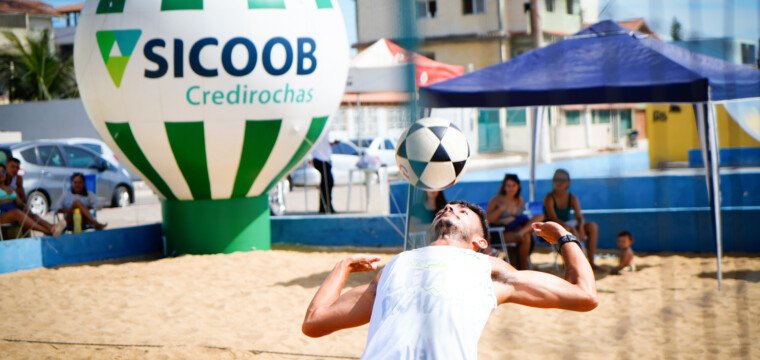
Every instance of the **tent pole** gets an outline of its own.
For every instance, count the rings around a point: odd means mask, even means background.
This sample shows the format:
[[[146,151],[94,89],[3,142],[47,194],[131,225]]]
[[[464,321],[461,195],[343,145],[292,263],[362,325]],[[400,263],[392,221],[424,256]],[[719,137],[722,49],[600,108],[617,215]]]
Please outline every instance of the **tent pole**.
[[[706,134],[710,144],[710,164],[711,205],[712,216],[714,233],[716,242],[717,264],[717,273],[718,289],[720,290],[722,282],[722,228],[721,205],[719,161],[719,149],[717,129],[717,121],[714,107],[714,103],[708,100],[707,107],[707,120],[708,131]],[[711,95],[711,91],[708,87],[708,94]],[[710,95],[707,99],[711,99]]]
[[[538,144],[538,132],[541,125],[539,114],[539,107],[530,107],[531,113],[530,125],[531,137],[529,153],[529,178],[530,176],[529,185],[529,201],[531,202],[535,201],[535,171],[537,154]]]
[[[701,103],[694,106],[698,129],[702,155],[704,161],[706,181],[713,229],[713,233],[716,243],[716,254],[717,270],[716,274],[719,290],[722,284],[722,222],[720,210],[719,169],[719,148],[717,142],[717,133],[714,113],[712,109],[713,105],[709,100],[707,103]]]

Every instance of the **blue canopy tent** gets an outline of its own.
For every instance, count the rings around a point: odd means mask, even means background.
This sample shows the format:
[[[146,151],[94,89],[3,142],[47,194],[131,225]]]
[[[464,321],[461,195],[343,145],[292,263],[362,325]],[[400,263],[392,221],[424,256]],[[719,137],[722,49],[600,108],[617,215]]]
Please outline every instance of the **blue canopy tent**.
[[[626,29],[609,20],[597,23],[564,40],[523,54],[507,61],[420,89],[420,98],[424,107],[534,107],[556,105],[618,103],[694,103],[706,175],[717,249],[718,285],[721,281],[722,233],[719,185],[717,132],[712,102],[725,100],[760,97],[760,72],[751,68],[692,53],[684,49]],[[531,121],[530,200],[534,201],[535,168],[537,141],[541,118],[539,109],[535,107]]]

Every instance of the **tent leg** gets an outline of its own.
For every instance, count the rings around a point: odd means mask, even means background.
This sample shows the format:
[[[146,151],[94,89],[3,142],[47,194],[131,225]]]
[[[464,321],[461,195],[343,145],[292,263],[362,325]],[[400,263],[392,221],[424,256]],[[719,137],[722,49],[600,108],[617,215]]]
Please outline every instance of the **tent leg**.
[[[717,131],[715,115],[713,108],[714,105],[709,102],[695,105],[695,110],[701,145],[702,155],[704,162],[708,194],[710,205],[711,216],[713,224],[713,233],[716,243],[716,256],[717,270],[716,274],[719,290],[722,284],[722,221],[720,205],[721,203],[720,196],[719,153],[719,148],[717,140]]]
[[[530,125],[531,137],[529,159],[529,173],[530,178],[529,183],[529,201],[531,202],[535,201],[535,172],[537,155],[539,130],[542,124],[541,123],[539,113],[539,107],[531,107],[531,114]]]

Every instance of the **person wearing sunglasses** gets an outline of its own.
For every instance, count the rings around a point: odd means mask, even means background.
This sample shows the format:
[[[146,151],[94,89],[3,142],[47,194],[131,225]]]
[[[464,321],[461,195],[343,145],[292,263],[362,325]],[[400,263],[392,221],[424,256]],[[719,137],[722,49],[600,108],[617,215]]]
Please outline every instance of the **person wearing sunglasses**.
[[[544,213],[547,221],[552,221],[558,223],[582,241],[587,241],[587,254],[589,262],[594,270],[600,269],[594,262],[594,254],[596,250],[598,241],[598,225],[594,222],[586,222],[583,216],[578,198],[569,192],[570,184],[570,176],[567,170],[563,169],[557,169],[552,179],[553,190],[544,197]],[[571,209],[574,213],[574,217],[572,220],[570,215]]]
[[[7,171],[5,164],[0,164],[0,224],[13,223],[17,223],[25,230],[33,230],[57,237],[62,233],[66,225],[65,223],[51,224],[33,213],[21,211],[24,206],[17,194],[11,187],[5,184]]]

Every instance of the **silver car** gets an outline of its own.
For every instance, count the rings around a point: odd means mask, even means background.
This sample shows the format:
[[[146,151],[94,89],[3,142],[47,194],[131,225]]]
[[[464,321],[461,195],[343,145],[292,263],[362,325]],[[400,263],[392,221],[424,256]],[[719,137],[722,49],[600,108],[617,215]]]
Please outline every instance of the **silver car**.
[[[62,196],[64,189],[69,187],[71,175],[76,172],[96,175],[96,194],[99,206],[126,206],[134,202],[134,192],[131,179],[128,173],[124,168],[114,165],[96,153],[86,148],[57,141],[42,141],[34,141],[0,145],[0,163],[6,163],[10,156],[20,159],[28,205],[33,213],[40,215],[48,212],[51,206]]]

